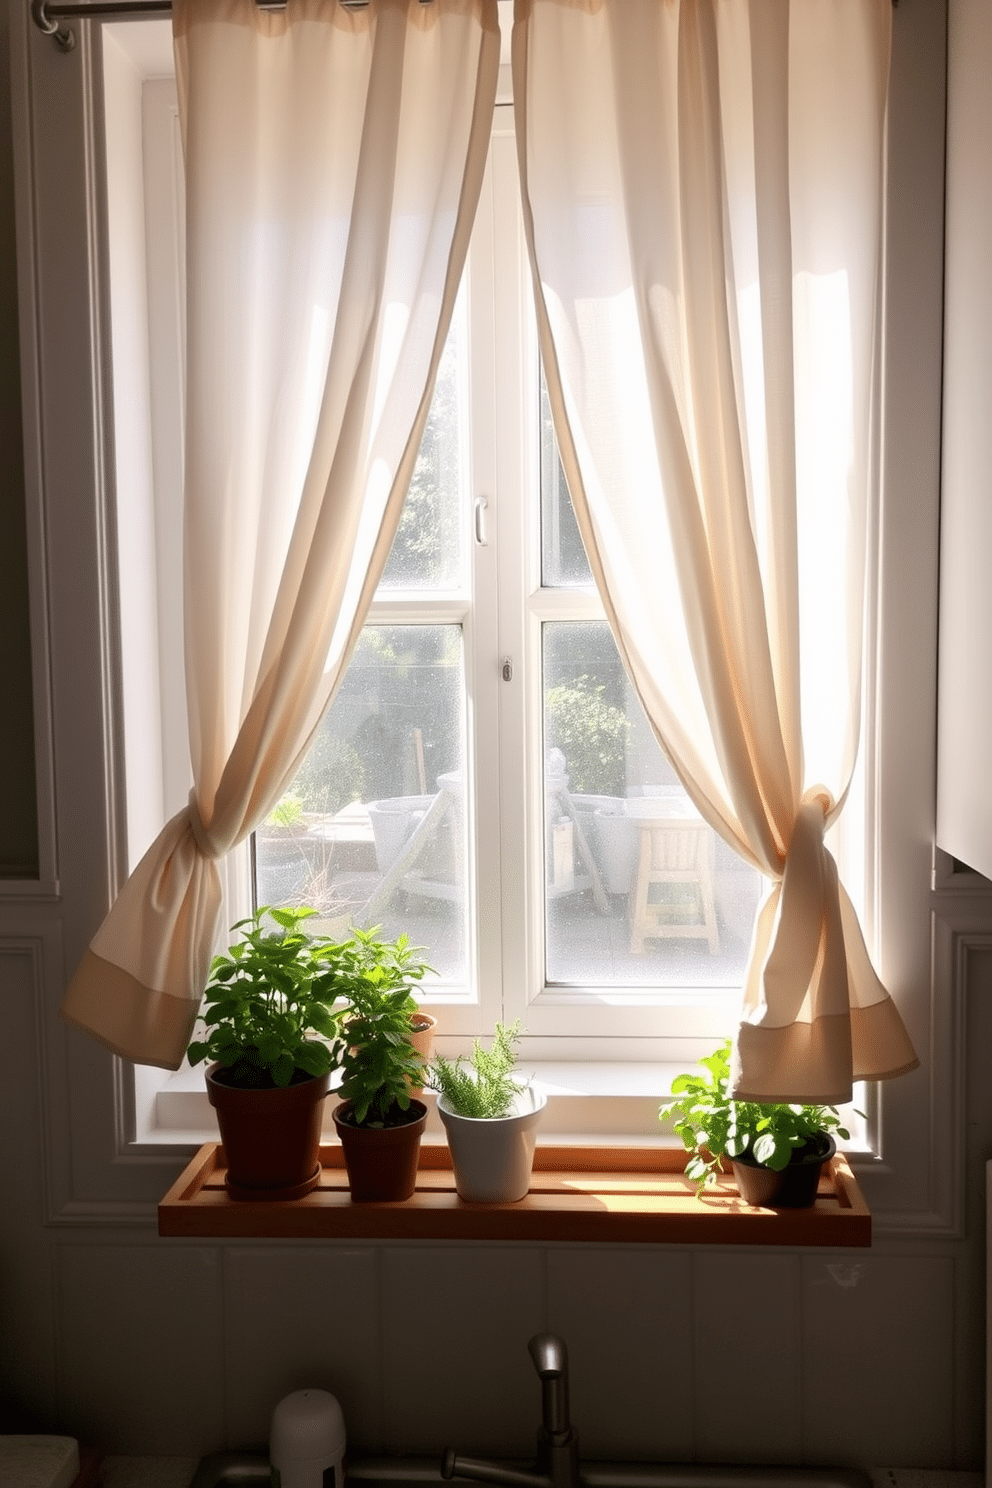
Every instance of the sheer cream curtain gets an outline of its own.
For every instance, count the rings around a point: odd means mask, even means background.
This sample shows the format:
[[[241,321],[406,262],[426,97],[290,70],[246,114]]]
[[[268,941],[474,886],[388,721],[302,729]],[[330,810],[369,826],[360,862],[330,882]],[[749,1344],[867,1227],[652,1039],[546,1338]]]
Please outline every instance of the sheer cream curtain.
[[[219,930],[220,886],[217,861],[261,820],[281,795],[339,682],[389,552],[416,454],[465,256],[486,157],[499,61],[497,0],[382,0],[365,10],[349,10],[331,0],[289,0],[284,11],[260,10],[253,0],[174,0],[173,12],[187,189],[187,379],[184,616],[193,788],[188,807],[168,823],[124,887],[68,988],[62,1012],[120,1055],[174,1069],[183,1058]]]
[[[872,468],[880,217],[891,0],[516,0],[513,57],[518,146],[544,361],[561,453],[585,544],[625,662],[655,731],[701,814],[772,883],[757,917],[734,1065],[735,1094],[762,1100],[845,1101],[854,1078],[877,1078],[910,1070],[917,1061],[897,1011],[871,966],[856,916],[823,838],[846,799],[858,745],[867,540]]]

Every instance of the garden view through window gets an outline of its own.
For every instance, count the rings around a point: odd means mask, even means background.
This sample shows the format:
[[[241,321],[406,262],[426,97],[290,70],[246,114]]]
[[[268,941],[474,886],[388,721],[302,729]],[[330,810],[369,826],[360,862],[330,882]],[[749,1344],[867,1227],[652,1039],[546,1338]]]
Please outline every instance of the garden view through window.
[[[628,681],[597,598],[558,457],[542,378],[533,377],[534,417],[520,421],[535,436],[520,460],[536,521],[502,522],[503,505],[520,495],[498,489],[481,509],[472,483],[473,389],[471,295],[462,293],[442,358],[434,399],[397,537],[373,607],[344,681],[293,784],[254,836],[254,893],[257,904],[313,904],[322,930],[343,935],[351,923],[380,925],[425,947],[439,988],[473,989],[478,891],[475,864],[499,854],[501,875],[526,875],[526,861],[515,862],[491,802],[520,807],[538,882],[544,987],[579,988],[589,997],[642,999],[652,989],[714,989],[740,986],[761,879],[700,819],[660,748]],[[534,531],[538,549],[529,601],[539,642],[518,656],[474,669],[466,664],[466,635],[478,622],[472,552],[492,541],[518,547],[502,557],[527,572],[527,534]],[[500,747],[501,779],[480,778],[477,698],[481,688],[495,688],[501,735],[510,727],[500,707],[499,687],[521,687],[536,725]],[[522,774],[535,771],[534,811],[514,764],[523,757]]]

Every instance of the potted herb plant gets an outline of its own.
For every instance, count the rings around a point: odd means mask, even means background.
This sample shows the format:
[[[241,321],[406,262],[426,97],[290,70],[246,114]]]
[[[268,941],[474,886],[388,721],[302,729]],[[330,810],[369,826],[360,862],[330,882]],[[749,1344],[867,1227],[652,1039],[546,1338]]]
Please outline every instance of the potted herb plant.
[[[497,1024],[490,1049],[484,1049],[477,1038],[468,1067],[461,1058],[452,1062],[439,1055],[428,1070],[428,1085],[439,1092],[438,1112],[445,1127],[457,1191],[461,1199],[478,1202],[517,1202],[529,1191],[537,1124],[547,1098],[514,1078],[519,1022],[508,1026]]]
[[[674,1129],[692,1154],[684,1172],[697,1183],[697,1194],[716,1182],[724,1157],[731,1163],[741,1197],[750,1205],[776,1207],[809,1207],[814,1203],[821,1170],[837,1150],[834,1136],[849,1137],[834,1106],[735,1101],[728,1093],[731,1045],[729,1040],[700,1062],[706,1071],[704,1075],[681,1074],[672,1083],[672,1100],[660,1106],[659,1119],[675,1118]]]
[[[226,1162],[228,1192],[235,1198],[292,1199],[309,1192],[319,1181],[319,1140],[323,1100],[340,1053],[340,1016],[332,1010],[340,989],[335,961],[325,954],[326,939],[311,936],[304,927],[312,908],[262,908],[232,927],[241,937],[213,960],[201,1010],[207,1037],[190,1042],[187,1055],[192,1066],[211,1058],[206,1075],[207,1096],[216,1110]]]
[[[343,1013],[344,1045],[341,1060],[340,1104],[332,1114],[342,1145],[352,1199],[359,1202],[408,1199],[415,1187],[419,1149],[428,1109],[413,1093],[423,1084],[424,1061],[414,1044],[414,1024],[420,1014],[410,986],[429,970],[403,934],[395,942],[380,941],[375,930],[354,930],[352,962]]]

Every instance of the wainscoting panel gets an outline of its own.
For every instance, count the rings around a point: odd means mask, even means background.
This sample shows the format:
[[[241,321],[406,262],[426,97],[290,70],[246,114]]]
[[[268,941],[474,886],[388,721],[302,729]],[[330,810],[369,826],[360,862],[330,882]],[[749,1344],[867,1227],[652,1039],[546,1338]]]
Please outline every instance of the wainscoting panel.
[[[224,1440],[223,1337],[219,1254],[214,1247],[76,1243],[55,1245],[61,1343],[59,1364],[61,1417],[73,1434],[117,1453],[191,1455],[212,1451]]]
[[[45,1210],[45,1115],[41,1097],[42,1037],[40,1008],[45,946],[41,935],[0,935],[0,1047],[3,1051],[0,1091],[0,1334],[0,1403],[11,1420],[0,1431],[18,1428],[22,1412],[29,1427],[55,1414],[54,1338],[55,1312],[47,1246],[39,1245],[37,1235]]]

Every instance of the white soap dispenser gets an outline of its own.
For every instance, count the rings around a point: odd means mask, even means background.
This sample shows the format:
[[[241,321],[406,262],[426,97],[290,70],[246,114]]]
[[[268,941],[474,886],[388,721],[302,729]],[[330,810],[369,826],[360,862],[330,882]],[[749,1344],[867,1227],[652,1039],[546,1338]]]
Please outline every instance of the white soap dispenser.
[[[345,1488],[343,1463],[346,1441],[345,1425],[340,1405],[333,1395],[320,1389],[303,1389],[287,1396],[276,1406],[271,1423],[269,1449],[273,1488]]]

